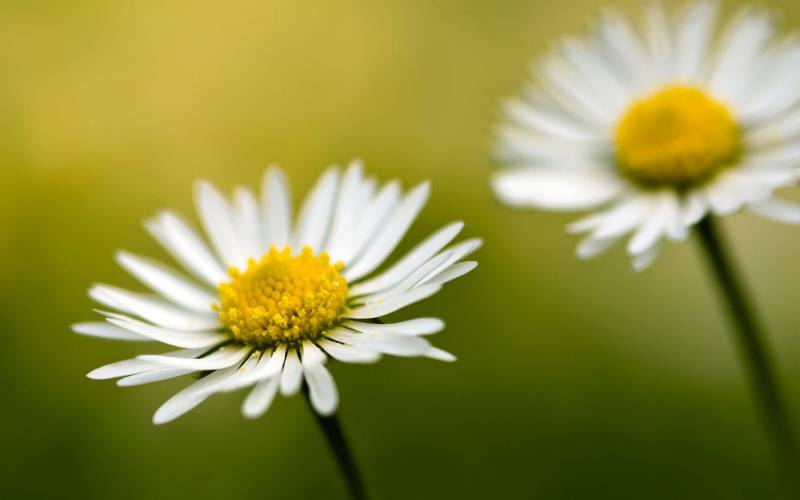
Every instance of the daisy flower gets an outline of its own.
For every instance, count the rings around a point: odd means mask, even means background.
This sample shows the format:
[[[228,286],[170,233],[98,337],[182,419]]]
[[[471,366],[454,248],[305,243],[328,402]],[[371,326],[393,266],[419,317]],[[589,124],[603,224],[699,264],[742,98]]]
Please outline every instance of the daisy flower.
[[[685,240],[689,228],[708,215],[728,216],[742,209],[781,222],[800,223],[800,207],[775,197],[776,190],[796,183],[800,156],[800,41],[797,37],[777,38],[775,18],[765,10],[750,7],[739,12],[724,29],[716,29],[717,2],[691,1],[671,16],[656,2],[648,4],[640,30],[635,30],[620,14],[604,12],[587,35],[563,39],[551,54],[535,64],[535,83],[504,106],[505,122],[498,131],[497,157],[508,166],[493,177],[493,187],[499,197],[510,206],[560,211],[593,210],[591,214],[569,226],[569,232],[587,234],[576,250],[581,258],[593,257],[628,235],[627,250],[637,271],[646,267],[655,259],[664,240]]]
[[[396,180],[382,186],[366,175],[358,161],[342,172],[334,167],[323,174],[293,220],[290,195],[285,176],[277,167],[265,172],[260,200],[247,188],[238,188],[230,202],[208,182],[198,182],[195,191],[196,208],[210,245],[185,221],[173,211],[163,211],[145,223],[148,231],[185,270],[187,275],[159,262],[124,251],[116,253],[117,262],[154,293],[147,294],[102,284],[92,286],[88,295],[102,306],[105,322],[79,323],[72,328],[78,333],[111,339],[162,343],[174,350],[139,356],[97,368],[87,375],[93,379],[119,378],[118,386],[132,386],[193,374],[200,378],[173,396],[156,411],[153,423],[162,424],[183,415],[213,395],[253,386],[241,407],[244,415],[253,419],[265,413],[278,391],[286,397],[297,393],[305,381],[311,404],[319,415],[332,415],[338,407],[337,389],[325,364],[329,358],[348,363],[373,363],[383,355],[420,356],[450,362],[454,356],[433,346],[423,337],[442,330],[445,324],[437,318],[419,318],[389,323],[380,319],[437,293],[445,283],[474,269],[477,263],[463,260],[482,244],[474,238],[448,247],[464,226],[460,221],[444,226],[390,265],[379,270],[401,241],[429,196],[429,183],[422,183],[405,194]]]

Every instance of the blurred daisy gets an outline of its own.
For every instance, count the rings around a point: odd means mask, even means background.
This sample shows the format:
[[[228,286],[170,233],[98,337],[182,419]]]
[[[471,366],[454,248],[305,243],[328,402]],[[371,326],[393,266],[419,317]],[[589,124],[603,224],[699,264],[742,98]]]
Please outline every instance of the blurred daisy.
[[[568,227],[572,233],[588,233],[576,251],[581,258],[593,257],[629,234],[627,248],[635,269],[644,269],[657,255],[663,240],[684,240],[690,227],[709,214],[724,216],[743,209],[777,221],[800,224],[800,207],[774,197],[775,190],[796,182],[800,152],[800,39],[776,40],[775,20],[768,12],[755,8],[743,9],[721,33],[715,36],[716,2],[694,0],[670,18],[658,3],[651,3],[646,10],[641,34],[635,32],[623,18],[612,12],[603,14],[587,36],[562,40],[555,51],[536,66],[537,83],[504,107],[507,122],[500,127],[497,154],[509,167],[494,176],[493,186],[500,198],[509,205],[562,211],[592,209],[596,212]]]
[[[462,260],[482,244],[476,238],[445,248],[462,229],[462,222],[452,223],[435,232],[397,261],[376,273],[399,243],[429,197],[429,183],[423,183],[404,195],[398,182],[392,181],[379,188],[373,178],[365,178],[360,163],[354,162],[343,174],[335,167],[323,173],[293,223],[289,190],[283,172],[272,167],[265,174],[260,201],[246,188],[237,189],[231,203],[207,182],[198,182],[195,193],[196,206],[211,248],[184,220],[171,211],[164,211],[145,223],[150,233],[194,279],[155,261],[126,252],[117,253],[117,262],[156,294],[144,294],[106,285],[94,285],[89,296],[110,311],[100,311],[107,321],[73,325],[74,332],[117,340],[155,341],[178,349],[169,352],[143,355],[101,367],[87,374],[92,379],[120,378],[117,385],[132,386],[196,373],[202,377],[173,396],[153,416],[157,425],[177,418],[214,394],[253,386],[242,406],[243,415],[254,418],[266,412],[277,392],[290,397],[306,382],[312,407],[321,415],[330,415],[337,409],[338,397],[334,382],[324,363],[329,357],[346,363],[373,363],[383,355],[422,356],[445,361],[455,360],[452,355],[431,345],[423,336],[439,332],[445,325],[437,318],[420,318],[397,322],[384,322],[379,319],[435,294],[446,283],[476,268],[476,262]]]

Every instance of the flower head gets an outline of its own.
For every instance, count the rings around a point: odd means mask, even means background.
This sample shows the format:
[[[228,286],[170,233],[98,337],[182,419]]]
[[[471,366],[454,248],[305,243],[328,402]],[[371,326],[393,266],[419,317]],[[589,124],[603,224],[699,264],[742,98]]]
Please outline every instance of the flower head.
[[[101,311],[107,321],[75,324],[73,328],[78,333],[121,340],[158,342],[178,349],[169,352],[142,355],[95,369],[87,375],[94,379],[119,378],[117,385],[131,386],[192,374],[201,377],[163,404],[154,417],[154,423],[165,423],[191,410],[212,395],[252,386],[241,411],[251,419],[265,413],[278,391],[288,397],[307,384],[312,405],[319,414],[332,414],[338,406],[338,392],[325,364],[328,358],[350,363],[373,363],[383,354],[427,357],[448,362],[456,358],[430,344],[423,336],[439,332],[445,324],[437,318],[420,318],[388,324],[379,319],[438,292],[443,284],[475,269],[477,262],[462,260],[482,244],[477,238],[447,247],[464,226],[456,221],[434,233],[394,263],[376,272],[393,252],[427,200],[430,185],[423,183],[404,195],[396,180],[378,188],[375,179],[365,177],[360,162],[355,162],[342,174],[336,167],[324,172],[293,223],[289,191],[284,174],[274,167],[266,172],[260,201],[246,188],[238,188],[231,203],[208,183],[198,182],[195,197],[199,215],[212,248],[179,215],[165,210],[145,224],[150,233],[192,277],[152,260],[121,251],[116,255],[119,264],[154,292],[153,296],[106,285],[94,285],[89,295],[110,311]]]
[[[553,210],[597,210],[569,227],[571,232],[588,234],[577,250],[584,259],[598,254],[629,234],[628,249],[636,269],[643,269],[655,259],[664,239],[684,240],[690,227],[709,214],[728,215],[744,209],[781,222],[800,223],[800,207],[774,197],[774,191],[797,182],[800,148],[800,39],[775,40],[775,21],[769,12],[753,8],[742,10],[721,33],[715,33],[717,3],[709,0],[692,0],[672,17],[655,1],[646,8],[641,34],[637,34],[624,18],[612,12],[604,13],[585,37],[562,39],[554,52],[536,65],[537,80],[521,97],[510,100],[505,107],[505,123],[500,127],[496,155],[509,166],[494,176],[493,185],[498,196],[509,205]]]

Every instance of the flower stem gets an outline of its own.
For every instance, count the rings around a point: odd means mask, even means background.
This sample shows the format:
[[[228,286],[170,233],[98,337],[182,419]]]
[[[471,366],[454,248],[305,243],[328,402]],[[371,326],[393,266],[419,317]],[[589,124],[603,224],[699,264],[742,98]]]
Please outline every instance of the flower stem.
[[[755,315],[726,248],[718,227],[711,217],[707,216],[697,224],[698,230],[702,245],[734,324],[738,346],[750,378],[752,387],[770,443],[781,467],[782,479],[788,491],[798,493],[798,476],[800,476],[800,459],[795,434],[789,418],[786,406],[781,396],[774,370],[771,365]]]
[[[347,442],[336,414],[329,416],[323,416],[318,414],[312,407],[307,386],[303,384],[303,393],[310,409],[325,436],[329,446],[335,457],[339,468],[346,482],[352,500],[366,500],[367,496],[362,479]]]

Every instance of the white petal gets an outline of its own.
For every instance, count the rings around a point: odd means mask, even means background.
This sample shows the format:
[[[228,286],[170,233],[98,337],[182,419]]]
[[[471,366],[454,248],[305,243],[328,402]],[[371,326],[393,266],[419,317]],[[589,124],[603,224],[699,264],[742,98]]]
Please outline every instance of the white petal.
[[[317,251],[321,248],[329,229],[329,224],[339,184],[339,169],[330,167],[321,177],[311,193],[307,198],[300,212],[297,227],[297,232],[294,238],[294,247],[299,248],[308,246]]]
[[[623,183],[606,168],[529,168],[523,167],[503,171],[495,175],[492,182],[495,192],[504,202],[516,207],[532,207],[553,210],[578,210],[591,208],[609,201],[622,191]]]
[[[114,325],[124,329],[150,338],[157,341],[173,346],[185,348],[197,348],[210,347],[221,343],[229,339],[229,335],[217,332],[186,332],[170,330],[154,326],[134,319],[126,316],[109,313],[104,313],[108,317],[107,321]]]
[[[669,24],[661,2],[657,0],[650,2],[645,10],[646,39],[655,76],[659,79],[666,79],[673,73],[674,69],[673,50]],[[692,50],[698,49],[693,46]]]
[[[432,281],[448,269],[458,261],[467,256],[482,246],[483,242],[481,238],[474,238],[460,243],[450,248],[450,256],[440,265],[413,285],[413,287],[418,287]],[[436,281],[441,284],[449,280]]]
[[[323,364],[319,363],[313,364],[307,364],[303,363],[303,369],[309,390],[309,394],[311,403],[316,412],[321,415],[326,416],[333,414],[338,406],[338,393],[333,378]]]
[[[526,129],[545,136],[549,136],[562,141],[588,142],[592,143],[605,138],[594,129],[579,122],[552,103],[552,99],[546,98],[537,98],[535,103],[514,98],[504,103],[503,110],[508,119]]]
[[[274,352],[270,354],[266,352],[263,353],[257,365],[248,373],[242,374],[236,382],[236,387],[242,387],[279,374],[282,370],[286,354],[286,345],[281,345],[276,348]]]
[[[790,224],[800,224],[800,205],[776,198],[772,198],[761,202],[752,204],[748,207],[750,211],[761,216],[771,219],[775,221]]]
[[[139,359],[128,359],[99,367],[86,374],[89,379],[100,380],[121,377],[143,372],[158,368],[159,365]]]
[[[396,356],[409,357],[422,356],[426,354],[432,347],[430,343],[422,337],[403,335],[394,335],[383,332],[373,332],[367,333],[349,332],[342,329],[331,333],[330,337],[341,342],[352,344],[381,352],[387,354]]]
[[[245,417],[253,419],[262,416],[269,408],[278,390],[280,383],[280,376],[273,376],[275,377],[261,380],[249,394],[245,400],[242,407],[242,412]]]
[[[163,366],[137,358],[133,358],[105,365],[90,372],[87,377],[93,379],[107,379],[127,376],[159,369]],[[206,349],[187,349],[189,350],[174,351],[167,354],[175,357],[192,358],[202,354]]]
[[[705,189],[705,196],[711,209],[716,215],[723,216],[729,215],[737,211],[746,203],[754,203],[762,201],[769,197],[773,189],[755,182],[740,170],[733,169],[720,173]]]
[[[138,359],[157,364],[166,367],[191,369],[199,371],[202,370],[219,370],[230,367],[244,359],[251,351],[253,347],[245,346],[230,345],[222,347],[208,355],[200,358],[185,358],[168,355],[139,355]]]
[[[446,226],[434,233],[419,244],[385,271],[369,280],[351,286],[350,291],[351,295],[356,296],[372,293],[388,289],[402,281],[431,258],[452,240],[463,228],[463,222],[457,221]]]
[[[735,103],[741,95],[746,95],[746,91],[758,77],[761,68],[759,64],[763,59],[767,44],[774,31],[774,19],[763,9],[749,8],[741,11],[737,19],[731,23],[721,45],[721,54],[709,80],[709,87],[712,93],[726,101]]]
[[[327,358],[323,351],[312,342],[310,341],[305,341],[303,344],[302,357],[302,361],[303,365],[321,364],[325,362]]]
[[[159,425],[175,419],[189,411],[204,401],[211,395],[223,388],[229,378],[234,375],[238,366],[235,365],[226,369],[214,371],[177,393],[160,407],[156,412],[153,418],[154,424]]]
[[[357,228],[351,240],[347,242],[347,247],[341,250],[340,258],[347,264],[353,262],[380,230],[395,209],[400,199],[401,190],[399,182],[391,181],[384,186],[374,199],[369,202],[365,207]]]
[[[175,378],[196,372],[190,369],[165,368],[157,369],[132,375],[122,378],[117,381],[117,385],[121,387],[125,387],[141,385]]]
[[[264,225],[262,231],[264,235],[264,249],[272,245],[279,249],[290,243],[291,219],[291,197],[286,177],[280,169],[275,167],[271,167],[266,170],[263,180],[261,204],[263,213],[262,221]]]
[[[445,324],[441,319],[435,318],[418,318],[396,323],[368,323],[356,321],[346,321],[342,325],[354,330],[367,333],[378,332],[401,335],[427,335],[437,333],[444,329]]]
[[[217,302],[217,297],[165,266],[154,261],[125,252],[121,251],[116,253],[116,259],[119,264],[143,283],[158,293],[164,298],[194,311],[205,313],[211,311],[211,305]]]
[[[435,294],[442,289],[440,285],[431,284],[421,286],[405,293],[396,295],[377,301],[358,306],[343,314],[344,317],[354,319],[366,319],[377,318],[389,314],[421,300],[423,300]]]
[[[705,199],[701,192],[696,191],[690,191],[686,194],[683,209],[682,219],[684,224],[688,226],[693,225],[700,221],[706,214],[708,209]]]
[[[352,240],[359,214],[364,208],[361,204],[362,200],[360,196],[363,182],[363,167],[360,161],[354,161],[345,172],[341,184],[331,225],[331,232],[325,248],[334,262],[340,260],[343,252]]]
[[[362,347],[332,341],[326,339],[319,342],[319,346],[329,355],[336,360],[347,363],[373,363],[378,361],[382,355],[379,352]]]
[[[478,267],[478,263],[475,261],[466,261],[453,264],[437,274],[427,282],[433,284],[440,285],[440,286],[448,282],[456,279],[468,273]]]
[[[636,272],[640,272],[644,270],[652,264],[660,252],[661,245],[653,245],[645,252],[641,254],[635,256],[633,260],[633,267]]]
[[[656,244],[665,233],[670,224],[677,215],[678,211],[678,206],[677,199],[671,191],[666,190],[656,194],[652,210],[644,220],[638,231],[634,235],[631,239],[628,245],[628,252],[632,255],[636,256],[645,253]]]
[[[235,192],[234,197],[234,209],[233,213],[238,235],[239,246],[244,257],[251,258],[258,258],[265,252],[266,248],[262,244],[260,232],[259,208],[255,197],[249,189],[240,186]]]
[[[283,396],[288,397],[294,395],[300,390],[302,383],[302,366],[299,358],[294,350],[290,350],[287,354],[281,377],[280,389]]]
[[[72,325],[72,331],[76,333],[89,336],[116,340],[139,341],[153,341],[148,337],[140,335],[104,322],[87,322]]]
[[[448,362],[453,362],[457,360],[456,356],[448,352],[441,349],[435,347],[431,347],[425,354],[425,357],[441,361]]]
[[[676,64],[675,71],[679,79],[690,82],[694,81],[700,76],[703,69],[703,64],[707,55],[709,42],[713,31],[718,5],[716,1],[710,0],[697,0],[687,4],[678,21],[678,31],[675,41],[677,45],[675,50]]]
[[[246,262],[247,257],[239,246],[237,237],[232,209],[226,199],[209,183],[201,181],[196,184],[195,193],[195,204],[205,230],[218,255],[227,266],[233,266],[242,267]]]
[[[147,229],[177,261],[196,276],[202,279],[213,287],[230,279],[217,259],[211,253],[206,245],[190,226],[177,215],[171,212],[165,211],[155,218],[145,223]]]
[[[608,237],[604,238],[598,237],[592,234],[580,242],[576,249],[577,256],[581,259],[588,259],[596,256],[605,251],[617,241],[619,237]]]
[[[402,239],[428,199],[430,191],[430,183],[424,182],[413,189],[403,200],[393,212],[383,228],[379,231],[371,245],[365,249],[364,254],[357,260],[353,266],[345,269],[343,276],[350,282],[355,281],[376,269],[391,253]]]
[[[183,331],[198,331],[219,329],[221,325],[217,314],[211,311],[206,313],[192,312],[161,300],[146,296],[108,285],[94,285],[90,290],[89,295],[104,305],[110,305],[124,312],[135,315],[149,322],[165,328]]]

